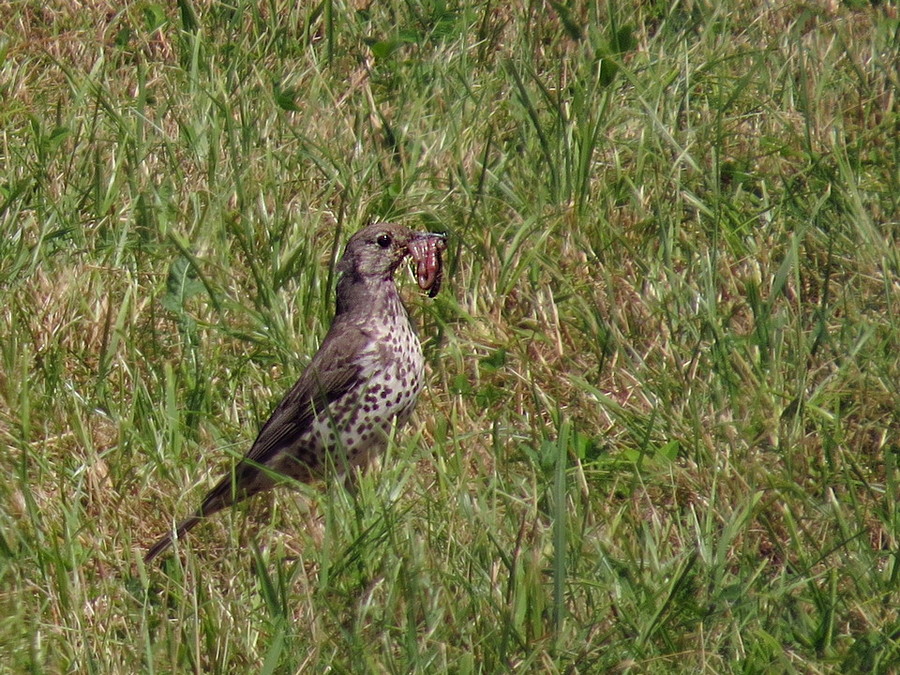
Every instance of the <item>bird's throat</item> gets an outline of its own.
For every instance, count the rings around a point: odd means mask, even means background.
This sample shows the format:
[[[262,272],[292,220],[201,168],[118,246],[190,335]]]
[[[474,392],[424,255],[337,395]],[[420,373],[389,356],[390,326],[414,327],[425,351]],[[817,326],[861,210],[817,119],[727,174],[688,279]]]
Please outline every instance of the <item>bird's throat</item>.
[[[395,309],[395,305],[404,306],[392,277],[386,279],[370,278],[356,278],[346,273],[339,281],[337,286],[336,311],[336,316],[347,314],[360,315],[361,319],[382,316]]]

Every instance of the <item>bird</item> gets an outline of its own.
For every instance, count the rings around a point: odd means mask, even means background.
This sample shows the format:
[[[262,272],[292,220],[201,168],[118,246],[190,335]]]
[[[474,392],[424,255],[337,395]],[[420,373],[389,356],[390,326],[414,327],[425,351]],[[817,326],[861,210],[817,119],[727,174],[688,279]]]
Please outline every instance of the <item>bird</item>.
[[[404,425],[410,417],[424,384],[424,359],[420,341],[394,281],[394,273],[409,255],[416,262],[419,286],[435,295],[441,281],[441,253],[446,246],[443,234],[417,232],[396,223],[373,223],[362,228],[351,237],[337,266],[336,309],[329,331],[301,376],[271,413],[244,458],[208,492],[196,510],[148,549],[143,560],[148,564],[191,529],[212,514],[284,482],[282,477],[309,483],[335,472],[344,473],[355,467],[363,467],[385,450],[392,428]]]

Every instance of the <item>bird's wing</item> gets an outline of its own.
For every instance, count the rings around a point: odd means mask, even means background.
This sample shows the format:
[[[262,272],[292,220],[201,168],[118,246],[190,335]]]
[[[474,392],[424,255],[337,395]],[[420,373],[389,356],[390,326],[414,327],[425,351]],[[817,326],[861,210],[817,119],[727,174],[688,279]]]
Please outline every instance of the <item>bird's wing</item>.
[[[262,468],[283,450],[288,449],[311,424],[315,415],[359,383],[364,376],[361,366],[349,356],[363,351],[370,339],[361,327],[347,322],[336,321],[316,354],[297,382],[282,400],[262,428],[245,458],[208,493],[194,515],[179,527],[179,533],[187,532],[198,520],[256,492],[262,487],[256,480]],[[168,545],[161,542],[152,549],[154,556]]]
[[[360,327],[350,323],[335,323],[313,359],[296,383],[279,404],[262,428],[245,459],[252,463],[264,465],[281,450],[289,445],[310,426],[315,415],[361,382],[363,375],[361,366],[349,356],[361,352],[370,339]]]

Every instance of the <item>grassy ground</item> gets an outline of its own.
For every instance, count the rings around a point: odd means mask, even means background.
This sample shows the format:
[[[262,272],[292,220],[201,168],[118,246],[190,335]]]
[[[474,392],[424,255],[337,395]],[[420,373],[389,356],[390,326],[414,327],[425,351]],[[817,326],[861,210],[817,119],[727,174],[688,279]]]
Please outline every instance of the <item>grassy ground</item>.
[[[900,102],[900,25],[895,4],[860,2],[440,2],[109,2],[16,2],[0,9],[0,467],[0,672],[525,672],[888,673],[900,665]],[[432,302],[404,274],[401,285],[428,341],[429,385],[415,419],[352,494],[336,485],[280,492],[207,522],[159,565],[143,567],[141,554],[240,455],[317,346],[331,318],[334,258],[351,231],[375,218],[451,233],[446,289]]]

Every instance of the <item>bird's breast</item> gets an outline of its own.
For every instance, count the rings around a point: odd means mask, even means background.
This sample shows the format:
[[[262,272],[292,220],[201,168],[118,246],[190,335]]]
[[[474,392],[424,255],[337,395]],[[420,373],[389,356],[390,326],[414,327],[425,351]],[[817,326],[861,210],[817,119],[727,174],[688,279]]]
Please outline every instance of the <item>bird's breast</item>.
[[[323,452],[331,454],[336,467],[343,461],[351,465],[365,464],[373,454],[380,452],[385,447],[392,427],[406,424],[424,385],[424,358],[418,338],[404,313],[403,319],[369,328],[367,332],[371,338],[368,347],[359,354],[359,384],[334,401],[314,419],[308,439]]]

